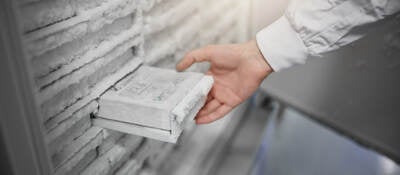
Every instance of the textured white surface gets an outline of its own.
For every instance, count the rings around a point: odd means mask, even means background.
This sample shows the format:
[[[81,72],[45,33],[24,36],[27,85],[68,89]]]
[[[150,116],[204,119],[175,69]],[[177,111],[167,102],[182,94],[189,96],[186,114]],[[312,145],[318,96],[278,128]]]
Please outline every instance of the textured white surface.
[[[94,120],[94,124],[105,128],[117,130],[123,132],[152,138],[164,141],[175,142],[183,129],[184,120],[192,120],[204,103],[207,95],[210,90],[214,79],[210,76],[206,76],[200,73],[188,72],[184,72],[178,73],[171,70],[142,66],[125,80],[124,84],[111,89],[100,98],[99,103],[100,107],[97,115],[97,119]]]
[[[176,63],[190,49],[203,46],[207,44],[237,42],[245,35],[246,23],[247,19],[242,10],[245,6],[246,1],[238,0],[221,0],[217,1],[207,0],[55,0],[48,1],[40,0],[18,0],[22,19],[23,37],[28,58],[31,64],[38,104],[42,111],[42,121],[46,134],[46,139],[52,156],[58,156],[52,161],[55,167],[55,174],[68,174],[93,173],[97,170],[89,170],[90,167],[102,167],[101,172],[107,174],[140,174],[143,170],[142,165],[145,161],[147,169],[153,169],[161,162],[169,157],[169,152],[175,152],[175,146],[163,147],[166,143],[155,141],[151,139],[142,139],[146,143],[140,146],[126,159],[119,161],[113,161],[109,164],[107,160],[114,157],[102,158],[107,152],[121,148],[119,140],[124,137],[125,133],[104,129],[94,138],[86,136],[92,132],[93,124],[89,116],[98,111],[98,98],[110,87],[123,87],[123,83],[143,60],[144,64],[159,67],[173,69]],[[175,117],[166,117],[165,122],[169,129],[174,128],[170,135],[179,135],[184,124],[186,134],[194,129],[192,119],[204,99],[196,99],[197,103],[186,118],[178,117],[184,110]],[[207,68],[207,64],[191,67],[191,71],[203,71]],[[183,102],[177,109],[186,109]],[[120,166],[120,169],[108,168]]]

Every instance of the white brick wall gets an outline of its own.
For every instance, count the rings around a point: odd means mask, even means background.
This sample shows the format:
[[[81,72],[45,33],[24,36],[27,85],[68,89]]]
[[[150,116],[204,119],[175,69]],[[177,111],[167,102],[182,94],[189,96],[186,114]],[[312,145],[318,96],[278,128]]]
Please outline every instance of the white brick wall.
[[[97,111],[98,105],[96,100],[102,93],[136,68],[142,59],[145,64],[168,68],[173,68],[176,63],[188,50],[211,43],[225,43],[242,41],[247,35],[246,2],[239,0],[127,0],[19,0],[19,4],[24,35],[26,54],[32,66],[32,72],[36,85],[35,91],[42,115],[41,119],[47,134],[45,139],[49,146],[51,157],[56,174],[139,174],[145,165],[147,170],[159,167],[163,160],[167,158],[170,152],[179,151],[173,145],[107,130],[91,126],[90,114]],[[207,65],[203,65],[192,69],[197,70],[205,69]]]

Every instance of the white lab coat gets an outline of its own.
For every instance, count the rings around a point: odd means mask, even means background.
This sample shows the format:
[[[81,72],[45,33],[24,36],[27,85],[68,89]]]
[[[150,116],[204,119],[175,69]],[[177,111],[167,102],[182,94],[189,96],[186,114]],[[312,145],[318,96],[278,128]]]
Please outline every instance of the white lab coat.
[[[319,56],[323,53],[337,49],[366,35],[369,30],[362,30],[371,24],[395,14],[400,11],[400,0],[302,0],[291,1],[284,15],[272,24],[257,33],[256,38],[258,46],[261,52],[274,71],[278,71],[296,64],[304,63],[309,56]]]

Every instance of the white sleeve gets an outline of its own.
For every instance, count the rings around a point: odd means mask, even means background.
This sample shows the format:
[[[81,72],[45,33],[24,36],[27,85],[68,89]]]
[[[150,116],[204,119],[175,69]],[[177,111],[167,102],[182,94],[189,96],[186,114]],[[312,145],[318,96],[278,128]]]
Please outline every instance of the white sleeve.
[[[256,38],[258,46],[261,52],[274,71],[278,71],[296,64],[302,64],[310,55],[315,56],[319,56],[323,53],[337,49],[362,37],[368,32],[368,25],[389,16],[394,14],[400,10],[400,0],[304,0],[302,1],[292,1],[289,6],[284,15],[272,24],[257,33]]]

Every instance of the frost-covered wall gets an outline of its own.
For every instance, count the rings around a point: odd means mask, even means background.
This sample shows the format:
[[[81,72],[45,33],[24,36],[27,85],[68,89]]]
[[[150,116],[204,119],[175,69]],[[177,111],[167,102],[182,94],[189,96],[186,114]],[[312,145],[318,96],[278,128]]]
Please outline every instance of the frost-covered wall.
[[[41,119],[44,126],[50,155],[56,174],[135,174],[141,171],[144,164],[150,169],[156,169],[172,150],[177,151],[173,145],[121,133],[92,126],[89,114],[97,111],[98,107],[97,98],[107,89],[132,71],[142,59],[145,64],[168,68],[173,68],[175,64],[183,55],[188,50],[211,43],[225,43],[242,41],[247,38],[247,22],[248,2],[240,0],[78,0],[19,0],[19,6],[22,26],[24,33],[25,50],[31,66],[35,84],[37,100],[41,111]]]

